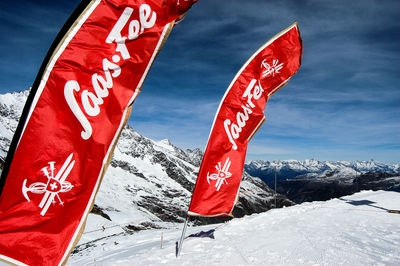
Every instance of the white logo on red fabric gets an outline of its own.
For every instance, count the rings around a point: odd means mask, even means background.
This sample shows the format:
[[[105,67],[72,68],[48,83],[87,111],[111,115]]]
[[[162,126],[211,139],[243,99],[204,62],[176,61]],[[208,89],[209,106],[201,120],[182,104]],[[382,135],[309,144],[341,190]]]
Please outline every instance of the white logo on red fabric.
[[[275,76],[275,74],[279,74],[281,72],[279,72],[283,67],[284,63],[277,64],[279,63],[279,61],[278,59],[274,59],[271,65],[266,62],[266,59],[264,59],[261,65],[266,69],[263,72],[263,78],[265,77],[272,76],[270,75]]]
[[[210,180],[216,180],[215,186],[217,189],[217,191],[219,191],[221,187],[221,186],[224,182],[227,184],[229,183],[225,180],[233,175],[229,172],[228,171],[230,167],[231,163],[231,162],[229,158],[228,157],[223,167],[221,169],[221,162],[217,162],[219,163],[214,167],[217,169],[217,173],[212,174],[210,175],[208,171],[207,176],[207,180],[210,185]]]
[[[47,183],[36,182],[27,187],[27,179],[24,180],[22,187],[22,192],[27,201],[31,201],[28,195],[28,192],[39,194],[45,193],[39,205],[42,210],[40,214],[43,216],[45,215],[51,203],[55,203],[54,199],[56,196],[61,206],[64,203],[58,194],[70,191],[73,186],[69,181],[65,181],[75,164],[75,160],[72,161],[73,154],[71,153],[55,176],[54,177],[55,169],[55,162],[48,162],[48,166],[41,169],[44,175],[48,179]]]

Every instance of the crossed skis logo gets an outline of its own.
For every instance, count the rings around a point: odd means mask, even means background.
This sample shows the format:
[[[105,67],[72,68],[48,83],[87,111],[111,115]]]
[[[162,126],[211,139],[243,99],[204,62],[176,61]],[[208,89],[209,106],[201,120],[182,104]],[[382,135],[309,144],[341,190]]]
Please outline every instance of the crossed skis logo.
[[[73,186],[69,181],[65,181],[75,164],[75,160],[72,161],[73,154],[71,153],[55,176],[55,162],[48,162],[48,166],[41,169],[44,175],[48,179],[47,183],[36,182],[27,187],[27,179],[24,180],[22,188],[22,192],[27,201],[31,201],[28,195],[28,192],[39,194],[45,193],[39,205],[39,207],[43,210],[39,213],[43,216],[45,215],[51,203],[55,203],[54,199],[56,196],[61,206],[64,203],[58,194],[70,191]]]
[[[272,64],[268,64],[266,61],[266,59],[264,59],[261,65],[266,69],[263,72],[262,77],[264,78],[272,75],[274,78],[275,74],[281,73],[279,72],[283,67],[284,63],[280,63],[279,65],[279,61],[278,59],[274,59],[272,62]]]
[[[233,175],[229,172],[227,171],[229,170],[231,163],[229,157],[228,157],[223,167],[220,166],[222,166],[221,162],[218,162],[218,163],[215,167],[217,171],[218,172],[210,175],[208,171],[207,176],[207,180],[210,185],[210,180],[216,180],[215,186],[217,189],[217,191],[219,191],[221,187],[221,186],[224,182],[227,184],[229,183],[225,180]]]

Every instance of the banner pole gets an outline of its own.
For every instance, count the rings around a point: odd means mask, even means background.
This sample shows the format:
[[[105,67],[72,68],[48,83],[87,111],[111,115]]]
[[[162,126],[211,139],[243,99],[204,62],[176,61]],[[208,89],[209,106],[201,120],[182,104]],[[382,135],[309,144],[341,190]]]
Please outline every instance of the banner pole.
[[[178,258],[180,254],[182,247],[182,245],[183,243],[186,230],[188,221],[189,220],[189,216],[187,215],[184,225],[182,232],[182,233],[179,243],[177,247],[176,257]]]
[[[275,180],[274,189],[274,208],[277,208],[276,200],[276,196],[277,182],[277,176],[276,167],[275,169],[275,178],[274,182]]]

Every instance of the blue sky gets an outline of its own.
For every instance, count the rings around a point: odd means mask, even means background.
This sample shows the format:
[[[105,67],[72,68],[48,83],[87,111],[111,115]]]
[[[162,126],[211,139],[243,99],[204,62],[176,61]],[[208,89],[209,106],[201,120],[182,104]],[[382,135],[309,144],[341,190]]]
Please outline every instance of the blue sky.
[[[259,159],[274,160],[280,159],[363,160],[373,159],[381,162],[400,163],[400,1],[396,0],[323,0],[282,0],[278,1],[242,0],[221,1],[209,0],[199,0],[184,20],[174,29],[152,68],[135,103],[129,124],[140,133],[155,140],[170,139],[172,143],[182,148],[205,147],[218,104],[229,84],[243,63],[263,44],[280,31],[298,21],[304,44],[303,63],[299,71],[286,86],[272,96],[266,107],[267,120],[249,144],[247,159]],[[56,35],[79,1],[1,1],[0,6],[0,93],[25,90],[31,86],[43,59]]]

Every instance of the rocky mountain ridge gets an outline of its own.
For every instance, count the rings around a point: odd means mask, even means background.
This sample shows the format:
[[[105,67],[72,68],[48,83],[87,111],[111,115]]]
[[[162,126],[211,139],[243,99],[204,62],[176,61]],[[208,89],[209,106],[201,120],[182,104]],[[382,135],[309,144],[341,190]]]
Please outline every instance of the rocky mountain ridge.
[[[346,161],[322,161],[315,159],[301,161],[295,160],[288,160],[266,161],[260,160],[254,161],[250,161],[245,164],[245,170],[251,175],[259,177],[268,184],[272,184],[274,182],[275,172],[278,180],[295,179],[325,178],[339,180],[345,180],[360,174],[370,172],[400,173],[400,163],[394,164],[386,164],[372,160],[368,161],[358,161],[354,162]]]
[[[297,203],[301,203],[305,201],[323,201],[348,195],[350,195],[362,190],[383,190],[400,191],[400,171],[399,164],[393,164],[391,165],[373,161],[362,161],[352,162],[342,161],[334,162],[313,160],[297,161],[293,160],[281,161],[253,161],[246,164],[245,169],[251,174],[259,177],[272,187],[274,185],[275,173],[277,177],[277,191]]]

